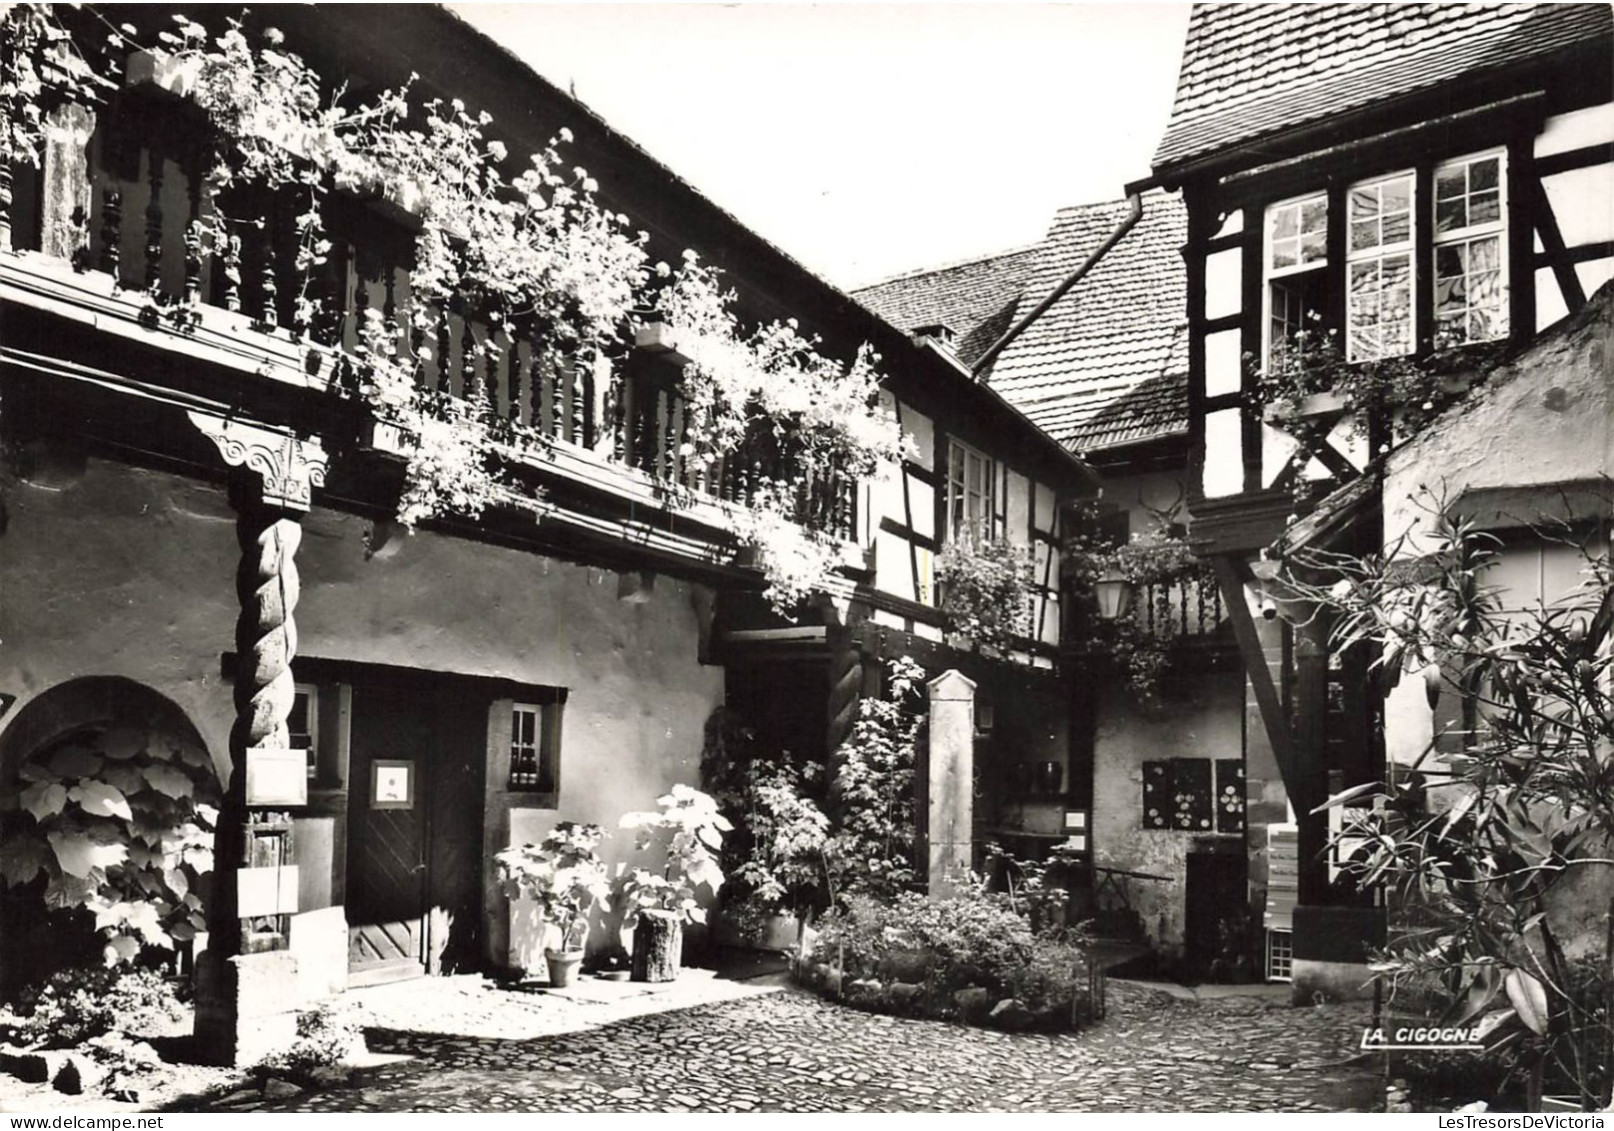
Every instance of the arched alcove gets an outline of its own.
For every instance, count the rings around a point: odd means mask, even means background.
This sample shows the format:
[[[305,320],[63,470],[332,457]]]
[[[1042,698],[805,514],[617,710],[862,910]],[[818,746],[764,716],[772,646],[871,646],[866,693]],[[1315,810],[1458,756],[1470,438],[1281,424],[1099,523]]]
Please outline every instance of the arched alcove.
[[[220,789],[214,764],[199,733],[181,708],[151,688],[123,677],[83,677],[55,686],[27,703],[0,734],[0,874],[6,881],[0,900],[0,988],[9,993],[65,967],[100,964],[106,940],[98,936],[94,916],[75,904],[75,895],[118,888],[120,901],[163,903],[162,922],[188,938],[199,922],[211,869],[211,825],[198,824],[197,810],[217,805]],[[69,871],[70,851],[74,869],[87,869],[86,856],[120,844],[124,851],[97,854],[97,871]],[[62,848],[62,841],[76,842],[78,849]]]

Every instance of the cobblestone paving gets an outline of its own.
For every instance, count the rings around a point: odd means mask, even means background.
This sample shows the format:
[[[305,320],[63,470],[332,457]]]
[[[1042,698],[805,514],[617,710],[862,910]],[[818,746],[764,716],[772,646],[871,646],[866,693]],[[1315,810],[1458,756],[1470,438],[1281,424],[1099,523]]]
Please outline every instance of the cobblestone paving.
[[[1382,1103],[1382,1091],[1365,1069],[1348,1064],[1363,1029],[1364,1006],[1292,1007],[1268,1000],[1237,998],[1201,1002],[1170,1000],[1113,986],[1110,1018],[1073,1036],[1014,1035],[935,1022],[896,1019],[852,1011],[793,989],[622,1020],[585,1031],[515,1040],[394,1030],[371,1030],[370,1049],[412,1058],[358,1073],[345,1087],[294,1096],[213,1101],[211,1110],[320,1111],[1214,1111],[1368,1110]]]

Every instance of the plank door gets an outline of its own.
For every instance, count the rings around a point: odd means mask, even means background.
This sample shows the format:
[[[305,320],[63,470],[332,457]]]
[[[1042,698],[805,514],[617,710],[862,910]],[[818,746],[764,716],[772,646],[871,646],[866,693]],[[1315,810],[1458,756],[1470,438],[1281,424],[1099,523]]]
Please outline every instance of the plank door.
[[[425,922],[427,879],[427,831],[424,774],[432,744],[431,702],[412,687],[367,682],[354,687],[350,760],[348,875],[345,907],[349,926],[349,984],[356,986],[417,976],[425,972]]]

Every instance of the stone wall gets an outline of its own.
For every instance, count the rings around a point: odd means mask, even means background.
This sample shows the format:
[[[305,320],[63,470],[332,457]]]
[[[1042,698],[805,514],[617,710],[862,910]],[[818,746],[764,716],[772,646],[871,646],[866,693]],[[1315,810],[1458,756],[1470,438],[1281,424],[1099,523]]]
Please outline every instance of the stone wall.
[[[1183,945],[1187,856],[1197,840],[1212,839],[1207,834],[1143,828],[1142,814],[1143,763],[1174,758],[1239,758],[1243,752],[1243,680],[1237,672],[1189,677],[1175,676],[1172,692],[1158,708],[1141,708],[1123,686],[1111,686],[1098,696],[1094,757],[1093,845],[1097,864],[1166,876],[1171,882],[1126,880],[1129,903],[1141,917],[1150,942],[1169,958],[1181,957]],[[1228,835],[1242,845],[1242,836]]]

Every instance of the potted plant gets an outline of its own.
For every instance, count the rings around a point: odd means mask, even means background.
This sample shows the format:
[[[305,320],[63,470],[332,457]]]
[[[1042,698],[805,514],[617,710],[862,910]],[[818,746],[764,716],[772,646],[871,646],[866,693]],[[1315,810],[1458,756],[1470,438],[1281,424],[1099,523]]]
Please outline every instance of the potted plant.
[[[572,984],[583,957],[590,912],[597,903],[604,907],[609,889],[608,875],[597,849],[607,833],[600,825],[561,822],[538,843],[509,848],[494,856],[500,880],[507,897],[532,899],[539,905],[546,925],[554,925],[559,933],[557,946],[545,950],[551,986],[560,987]]]
[[[659,811],[628,813],[621,818],[621,828],[636,830],[636,851],[662,853],[660,871],[634,867],[622,880],[619,903],[623,913],[623,932],[633,931],[632,974],[633,981],[671,981],[680,971],[683,923],[704,923],[707,917],[696,896],[703,886],[714,896],[725,879],[718,858],[723,834],[733,827],[721,814],[713,797],[680,783],[658,800]]]

